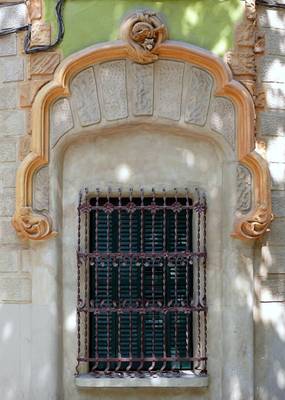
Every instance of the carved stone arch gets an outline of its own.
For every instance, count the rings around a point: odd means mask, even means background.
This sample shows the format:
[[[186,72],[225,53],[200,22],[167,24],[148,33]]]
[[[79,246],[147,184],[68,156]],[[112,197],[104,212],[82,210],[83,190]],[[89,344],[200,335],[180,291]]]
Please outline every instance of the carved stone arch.
[[[182,87],[186,75],[184,71],[188,68],[188,90],[192,90],[197,81],[204,85],[204,95],[209,97],[208,107],[203,116],[201,110],[205,104],[199,103],[201,97],[187,99],[187,92],[179,91],[181,111],[170,115],[167,110],[159,109],[159,105],[152,105],[162,118],[175,124],[182,123],[190,128],[194,126],[206,130],[228,142],[235,155],[235,159],[249,174],[250,180],[245,189],[243,179],[237,179],[237,190],[248,192],[251,199],[248,207],[237,205],[235,225],[233,229],[233,236],[242,239],[257,239],[269,228],[272,217],[268,169],[265,160],[254,151],[254,106],[251,96],[243,86],[233,79],[230,71],[223,61],[209,52],[180,42],[166,41],[155,47],[155,59],[135,63],[131,62],[132,58],[138,62],[127,42],[117,41],[110,43],[93,46],[75,54],[63,61],[57,70],[53,80],[38,93],[32,109],[32,138],[31,151],[19,167],[16,184],[16,209],[13,221],[14,228],[24,239],[43,240],[55,235],[52,220],[47,211],[38,211],[33,208],[33,181],[38,171],[49,163],[50,144],[54,133],[59,136],[53,140],[60,139],[60,127],[54,126],[50,118],[50,111],[67,114],[74,112],[74,104],[71,108],[72,93],[80,89],[80,85],[76,80],[80,79],[80,73],[87,75],[90,68],[91,76],[84,79],[103,79],[100,84],[111,91],[113,90],[107,76],[104,84],[104,67],[114,72],[121,70],[134,68],[132,73],[137,73],[137,79],[147,79],[149,73],[155,69],[156,79],[161,79],[161,87],[164,91],[163,83],[170,79],[173,73],[173,80]],[[93,91],[90,95],[94,102],[98,101],[98,113],[92,111],[93,120],[81,119],[82,127],[102,123],[102,111],[104,120],[112,119],[108,114],[108,106],[101,94],[98,99]],[[141,111],[122,107],[118,111],[118,118],[134,121],[141,116]],[[154,111],[143,110],[143,118],[151,122],[154,117]],[[63,135],[73,128],[73,121],[67,119],[67,124],[62,131]],[[76,105],[76,111],[80,119],[80,105]],[[233,117],[235,129],[230,125]],[[175,91],[170,95],[175,96]]]

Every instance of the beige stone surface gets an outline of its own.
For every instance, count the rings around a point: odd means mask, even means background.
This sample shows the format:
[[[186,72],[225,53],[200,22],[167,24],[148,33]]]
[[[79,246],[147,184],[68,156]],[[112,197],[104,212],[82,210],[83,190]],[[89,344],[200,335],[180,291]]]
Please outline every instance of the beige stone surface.
[[[2,30],[10,28],[20,28],[26,26],[28,22],[28,14],[26,4],[22,3],[22,4],[11,5],[7,5],[0,8],[0,30]]]
[[[264,82],[277,82],[284,83],[285,81],[285,57],[277,56],[278,55],[270,56],[272,55],[263,57],[258,65],[259,73],[259,79],[260,79]]]
[[[1,60],[0,67],[0,82],[9,82],[20,81],[24,80],[24,59],[21,57],[5,57],[7,58]]]
[[[285,29],[275,29],[265,28],[261,30],[265,33],[265,48],[266,54],[277,55],[285,55],[285,41],[284,43],[285,35]]]
[[[31,135],[25,135],[20,139],[19,146],[18,158],[22,161],[28,154],[30,152],[31,140]]]
[[[8,274],[0,274],[0,302],[19,303],[27,303],[31,302],[31,280],[29,275],[24,275],[14,274],[16,275]]]
[[[25,111],[19,110],[3,110],[1,111],[0,112],[0,123],[1,129],[0,136],[10,136],[8,137],[23,135],[25,132],[25,122],[26,118]]]
[[[48,75],[52,74],[59,63],[60,59],[60,57],[59,53],[53,52],[46,52],[42,53],[32,54],[30,57],[30,64],[29,69],[30,67],[29,74],[32,76],[44,75]]]
[[[282,111],[276,111],[272,111],[260,112],[258,116],[259,119],[258,124],[258,131],[261,135],[278,136],[285,136],[285,125],[284,112]]]
[[[274,8],[259,7],[257,16],[257,20],[260,27],[266,27],[270,28],[283,30],[284,29],[285,21],[285,15],[283,10],[274,9]]]
[[[38,171],[34,179],[34,199],[33,204],[35,209],[40,210],[48,210],[49,206],[49,191],[48,193],[49,185],[49,172],[48,167],[44,167]]]
[[[16,161],[16,145],[15,141],[8,140],[4,139],[1,139],[0,154],[0,162],[11,162]]]
[[[16,55],[17,51],[17,39],[16,34],[9,34],[11,35],[1,36],[0,39],[0,56],[9,56]]]
[[[20,261],[19,256],[19,250],[16,248],[7,247],[4,247],[0,248],[0,272],[16,272],[19,268]]]
[[[44,86],[49,80],[50,79],[43,78],[41,79],[36,79],[30,80],[25,82],[20,85],[20,106],[23,107],[31,107],[32,104],[35,97],[37,93],[43,85]]]
[[[284,110],[285,108],[285,84],[283,83],[278,83],[272,82],[274,83],[264,83],[264,87],[266,96],[266,103],[268,108],[280,110]]]
[[[1,399],[6,400],[31,400],[30,391],[31,367],[32,362],[31,358],[32,328],[32,306],[29,304],[1,304],[0,313],[1,347],[1,357],[5,362],[5,366],[0,367],[0,377]]]
[[[0,191],[0,216],[4,216],[4,217],[8,216],[12,217],[15,211],[15,199],[16,201],[15,192],[15,188],[5,188]]]
[[[13,163],[7,163],[0,165],[0,181],[3,188],[15,187],[16,173],[16,165]]]
[[[18,104],[17,85],[13,83],[8,84],[10,85],[5,85],[4,87],[3,83],[0,87],[0,110],[10,109],[14,109],[16,108]]]
[[[30,47],[33,47],[46,45],[50,45],[51,41],[51,28],[50,23],[41,21],[33,21],[31,30],[31,34]]]

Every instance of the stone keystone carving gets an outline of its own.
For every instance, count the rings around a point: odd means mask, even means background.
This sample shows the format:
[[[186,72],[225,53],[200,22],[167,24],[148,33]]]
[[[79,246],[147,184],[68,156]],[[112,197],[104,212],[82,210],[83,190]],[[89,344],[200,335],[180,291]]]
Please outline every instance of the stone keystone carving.
[[[128,56],[138,63],[145,64],[153,62],[158,59],[157,50],[159,46],[167,37],[167,29],[160,18],[154,12],[147,10],[133,13],[126,18],[121,27],[121,38],[128,43]]]

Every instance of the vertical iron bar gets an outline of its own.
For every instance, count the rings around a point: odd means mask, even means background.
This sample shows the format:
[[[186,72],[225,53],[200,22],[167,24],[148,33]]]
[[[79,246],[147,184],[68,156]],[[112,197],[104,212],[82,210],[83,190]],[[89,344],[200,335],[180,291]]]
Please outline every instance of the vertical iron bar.
[[[140,225],[140,230],[141,228],[140,237],[140,245],[141,253],[145,252],[144,251],[144,197],[144,192],[142,188],[141,191],[141,204]],[[144,315],[141,311],[140,317],[141,329],[140,346],[141,362],[137,370],[139,371],[143,369],[144,364],[143,360],[144,354]],[[144,265],[143,258],[141,258],[140,263],[141,270],[140,283],[140,291],[141,303],[141,307],[144,307]]]
[[[186,252],[188,252],[190,248],[189,237],[189,193],[187,188],[185,188],[186,204]],[[189,287],[189,272],[190,274],[189,268],[190,264],[189,263],[189,258],[185,258],[185,264],[186,284],[186,288],[185,292],[186,300],[186,304],[188,305],[190,304]],[[190,313],[186,313],[188,314],[185,314],[186,324],[186,356],[190,358],[190,334],[189,329],[190,317]]]
[[[201,247],[201,213],[200,209],[201,203],[200,193],[198,191],[198,208],[197,206],[198,220],[197,241],[197,252],[200,253]],[[201,279],[200,262],[200,258],[198,255],[197,260],[197,285],[198,295],[197,306],[200,307],[201,305]],[[198,358],[201,358],[201,316],[199,310],[198,313],[198,341],[197,352]],[[197,368],[201,365],[199,360]]]
[[[163,207],[164,205],[163,212],[163,251],[165,254],[166,250],[166,192],[164,188],[163,191]],[[163,265],[163,304],[165,308],[167,306],[166,287],[167,263],[167,259],[166,257],[162,259]],[[166,330],[166,325],[167,313],[163,313],[163,357],[167,358],[166,357],[167,355]],[[164,361],[160,370],[163,371],[166,367],[166,361]]]
[[[129,324],[130,328],[129,337],[129,355],[130,359],[129,364],[126,369],[128,371],[131,369],[132,365],[132,313],[130,310],[129,315]],[[133,260],[131,255],[128,257],[129,269],[129,285],[130,303],[131,308],[132,306],[132,264]],[[129,252],[131,253],[132,251],[132,211],[130,208],[129,213]],[[130,188],[129,197],[130,203],[132,203],[133,190],[134,189]]]
[[[156,210],[155,208],[156,204],[155,191],[153,187],[152,192],[152,207],[153,205],[152,214],[152,256],[151,261],[152,275],[151,280],[152,300],[152,304],[154,307],[155,303],[155,270],[154,272],[155,264],[155,259],[154,255],[155,251],[155,216]],[[152,317],[152,354],[153,360],[155,357],[155,314],[153,310]],[[149,371],[152,371],[155,367],[155,361],[152,361],[152,363],[150,367],[149,366]]]
[[[81,260],[80,262],[79,254],[81,250],[81,212],[82,196],[82,192],[81,190],[79,194],[78,211],[78,232],[77,253],[77,344],[77,348],[78,356],[76,368],[76,375],[79,375],[79,366],[80,362],[79,361],[81,350],[81,340],[80,319],[80,313],[79,309],[80,303],[80,266]]]
[[[84,298],[85,306],[85,319],[84,323],[85,349],[85,357],[87,360],[88,356],[88,315],[89,317],[88,310],[90,305],[89,304],[89,298],[88,294],[89,290],[88,291],[89,278],[88,267],[89,269],[88,250],[88,217],[89,213],[88,208],[89,203],[88,194],[88,190],[89,189],[85,188],[85,222],[84,243],[85,241],[84,249],[85,255],[84,253],[85,260],[84,258],[85,266],[84,287],[84,294],[85,300]]]
[[[118,251],[120,254],[121,250],[121,213],[122,197],[122,193],[120,187],[118,190],[118,203],[119,207],[118,214]],[[118,357],[120,360],[121,356],[121,315],[119,312],[117,315],[118,321],[118,325],[117,334],[118,340],[117,344],[118,348]],[[118,306],[120,309],[121,305],[120,303],[121,279],[121,262],[119,256],[117,261],[118,265]],[[118,361],[115,371],[119,370],[121,366],[121,361]]]
[[[207,206],[207,202],[205,194],[203,196],[204,211],[203,214],[203,241],[204,239],[203,248],[204,255],[203,262],[204,284],[204,293],[203,304],[205,308],[204,315],[205,325],[204,327],[205,331],[204,336],[205,334],[204,341],[204,347],[205,355],[204,353],[205,360],[204,369],[204,373],[207,373],[207,319],[207,225],[206,216]]]
[[[111,304],[112,299],[110,299],[110,265],[109,261],[110,243],[110,214],[111,213],[107,212],[107,280],[106,284],[107,298],[107,306],[109,307]],[[109,360],[110,356],[110,313],[107,309],[107,361],[105,371],[106,372],[108,373],[110,369],[110,364]],[[108,204],[110,204],[110,200],[111,188],[109,188],[107,194],[107,200]]]
[[[99,199],[100,193],[98,188],[96,188],[96,200],[95,221],[95,252],[98,253],[98,222],[99,224],[98,217],[98,213]],[[94,314],[95,318],[95,358],[98,359],[99,355],[98,331],[98,322],[99,314]],[[98,256],[96,256],[95,259],[95,296],[94,303],[96,307],[98,304]],[[92,369],[95,370],[98,366],[98,361],[96,361]]]
[[[175,344],[175,354],[177,358],[178,356],[178,341],[177,343],[178,335],[177,312],[175,309],[174,316],[175,332],[174,336]],[[175,253],[177,252],[178,236],[178,218],[177,216],[178,212],[174,210],[175,224],[175,235],[174,244],[175,248],[174,249]],[[177,305],[178,303],[177,298],[178,300],[177,286],[178,282],[177,281],[177,257],[175,257],[175,262],[174,260],[175,268],[175,296],[174,304]],[[176,187],[175,190],[175,202],[177,205],[178,201],[178,195]]]

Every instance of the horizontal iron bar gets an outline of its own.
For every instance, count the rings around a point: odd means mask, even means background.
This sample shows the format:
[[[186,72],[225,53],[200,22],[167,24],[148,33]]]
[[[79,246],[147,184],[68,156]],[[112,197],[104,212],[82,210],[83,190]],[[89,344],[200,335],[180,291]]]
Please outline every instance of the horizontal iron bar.
[[[87,212],[95,210],[109,212],[117,211],[118,210],[130,212],[130,211],[141,210],[151,211],[158,210],[156,211],[163,210],[171,210],[175,211],[186,210],[192,210],[201,212],[206,211],[206,206],[202,203],[196,203],[193,205],[182,205],[182,204],[178,207],[174,205],[155,205],[157,204],[149,205],[136,205],[132,208],[125,205],[116,205],[110,202],[110,207],[102,205],[95,205],[91,206],[90,204],[82,203],[77,209],[81,211]]]
[[[87,312],[96,314],[107,313],[107,312],[112,313],[124,314],[125,313],[137,313],[142,314],[151,313],[155,312],[165,314],[173,312],[185,313],[188,314],[192,312],[206,312],[208,307],[199,306],[195,307],[188,307],[190,306],[185,307],[175,306],[169,307],[165,306],[159,307],[152,306],[148,307],[109,307],[105,306],[97,307],[89,307],[83,306],[82,308],[80,307],[77,308],[77,311],[82,312]]]
[[[102,252],[98,251],[96,252],[77,252],[77,256],[80,258],[93,258],[104,257],[109,258],[107,257],[118,258],[126,258],[130,257],[135,258],[149,258],[156,257],[163,258],[180,257],[190,258],[190,259],[195,257],[200,258],[208,256],[206,252],[186,252],[188,251],[170,252],[163,251],[159,252],[128,252],[130,251],[122,252]]]
[[[155,357],[151,356],[153,357],[143,357],[145,358],[139,357],[96,357],[92,358],[82,357],[77,358],[77,361],[82,362],[160,362],[175,361],[179,362],[196,361],[203,361],[207,360],[207,357],[180,357],[176,356],[168,357]]]

